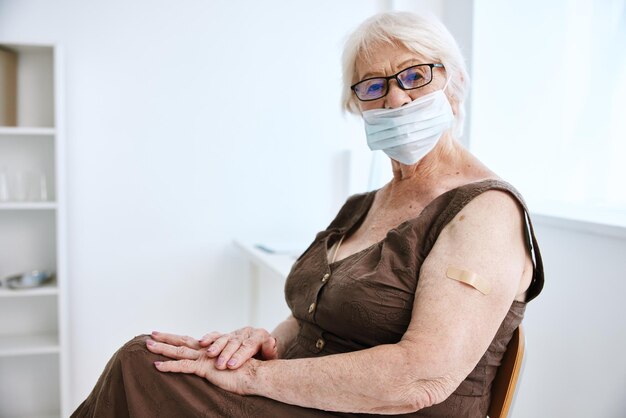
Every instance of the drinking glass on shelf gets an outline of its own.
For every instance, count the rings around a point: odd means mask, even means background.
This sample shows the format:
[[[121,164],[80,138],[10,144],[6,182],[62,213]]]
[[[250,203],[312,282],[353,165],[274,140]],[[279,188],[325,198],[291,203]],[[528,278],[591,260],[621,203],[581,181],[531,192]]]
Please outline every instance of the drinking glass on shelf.
[[[0,202],[6,202],[10,200],[9,191],[8,178],[8,174],[7,170],[3,167],[1,167],[0,170]]]
[[[14,175],[14,184],[12,196],[12,200],[17,201],[25,201],[29,199],[29,182],[29,172],[21,170],[17,170]]]
[[[43,201],[49,201],[48,184],[47,177],[44,172],[40,172],[36,177],[37,184],[35,188],[34,187],[35,193],[34,200]]]

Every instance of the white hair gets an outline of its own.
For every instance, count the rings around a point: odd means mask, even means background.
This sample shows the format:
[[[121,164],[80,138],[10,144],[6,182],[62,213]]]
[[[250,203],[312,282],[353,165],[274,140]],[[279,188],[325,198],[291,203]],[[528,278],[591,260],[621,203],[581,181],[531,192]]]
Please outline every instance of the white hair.
[[[458,138],[462,133],[464,118],[464,103],[469,87],[469,77],[463,57],[455,40],[445,26],[433,16],[419,15],[414,13],[394,11],[377,14],[369,18],[358,26],[356,30],[347,37],[342,56],[343,81],[342,108],[346,111],[355,114],[361,113],[354,95],[350,87],[356,82],[356,62],[358,58],[369,59],[374,48],[383,44],[394,46],[401,45],[409,50],[421,55],[435,63],[443,63],[449,82],[445,92],[449,100],[458,107],[453,131]]]

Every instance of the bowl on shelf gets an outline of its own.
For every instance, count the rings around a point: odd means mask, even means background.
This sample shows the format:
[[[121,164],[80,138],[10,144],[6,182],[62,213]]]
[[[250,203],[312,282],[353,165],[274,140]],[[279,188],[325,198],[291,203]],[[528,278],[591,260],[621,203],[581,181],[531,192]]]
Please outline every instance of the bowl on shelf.
[[[33,270],[31,271],[6,277],[0,280],[0,288],[19,289],[26,289],[40,287],[50,282],[54,279],[54,273],[46,270]]]

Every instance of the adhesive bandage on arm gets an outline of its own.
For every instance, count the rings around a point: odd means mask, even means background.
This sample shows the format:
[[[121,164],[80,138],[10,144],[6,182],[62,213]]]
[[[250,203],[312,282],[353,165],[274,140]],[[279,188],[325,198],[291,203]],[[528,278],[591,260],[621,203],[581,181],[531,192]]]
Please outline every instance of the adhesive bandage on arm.
[[[448,278],[462,282],[469,285],[473,287],[485,295],[489,294],[491,289],[491,285],[483,278],[472,272],[464,270],[454,267],[449,267],[447,270],[446,275]]]

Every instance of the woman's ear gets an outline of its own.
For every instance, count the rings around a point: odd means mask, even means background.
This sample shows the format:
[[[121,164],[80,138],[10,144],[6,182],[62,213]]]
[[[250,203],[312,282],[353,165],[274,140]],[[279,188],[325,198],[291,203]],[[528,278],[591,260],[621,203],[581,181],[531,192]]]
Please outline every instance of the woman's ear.
[[[452,97],[448,96],[448,98],[450,102],[452,108],[453,114],[456,118],[459,114],[459,103],[456,97]],[[460,81],[459,85],[463,86],[465,82],[465,78],[461,71],[459,74]]]

